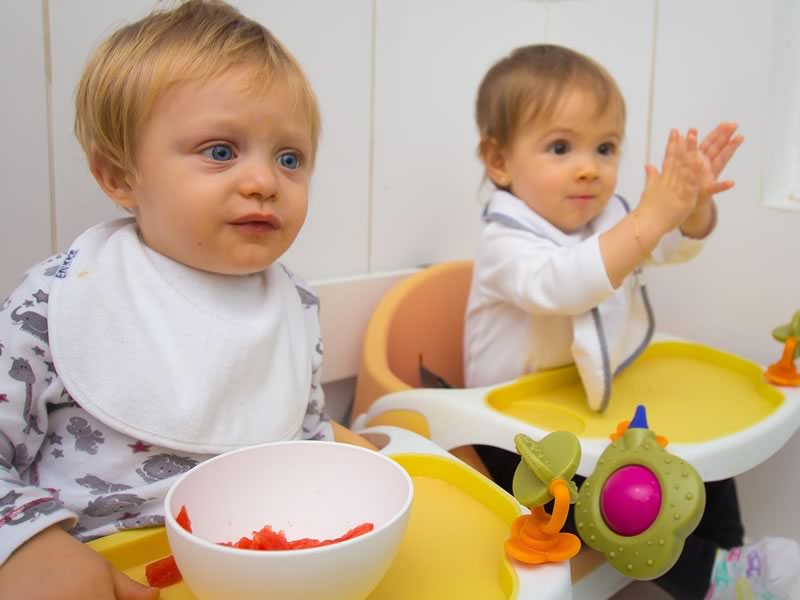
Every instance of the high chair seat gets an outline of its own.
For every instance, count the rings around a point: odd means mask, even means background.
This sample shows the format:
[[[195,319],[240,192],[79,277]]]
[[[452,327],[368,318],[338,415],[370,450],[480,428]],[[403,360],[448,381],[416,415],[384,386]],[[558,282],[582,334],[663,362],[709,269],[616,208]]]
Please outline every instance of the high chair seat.
[[[381,299],[370,318],[364,338],[361,362],[358,373],[353,410],[354,417],[364,414],[377,399],[389,393],[422,387],[419,366],[421,356],[423,365],[454,387],[463,388],[463,348],[462,343],[465,311],[472,273],[472,263],[468,261],[451,261],[431,266],[408,277],[397,284]]]

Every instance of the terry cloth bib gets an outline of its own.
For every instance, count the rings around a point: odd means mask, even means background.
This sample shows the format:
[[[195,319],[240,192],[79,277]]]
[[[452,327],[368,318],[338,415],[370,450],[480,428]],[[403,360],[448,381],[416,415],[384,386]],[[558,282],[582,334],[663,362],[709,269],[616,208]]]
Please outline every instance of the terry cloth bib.
[[[651,339],[655,328],[653,313],[644,284],[641,269],[637,269],[633,277],[627,277],[619,288],[606,300],[592,310],[572,317],[573,339],[570,350],[584,388],[589,407],[596,411],[605,411],[611,397],[613,378],[645,350]],[[527,220],[523,223],[515,214],[495,208],[489,204],[484,215],[484,220],[527,232],[545,238],[562,247],[572,247],[582,242],[587,236],[563,233],[543,219]],[[597,233],[611,228],[619,220],[606,208],[592,223],[592,229]],[[626,213],[630,207],[621,196],[614,196],[615,200],[620,202]]]
[[[68,392],[90,414],[115,429],[142,441],[188,452],[215,454],[258,443],[299,438],[310,391],[312,348],[299,295],[288,274],[277,264],[250,276],[229,276],[204,272],[176,262],[143,245],[133,219],[122,219],[97,225],[83,233],[72,246],[56,275],[50,296],[49,329],[54,365]]]

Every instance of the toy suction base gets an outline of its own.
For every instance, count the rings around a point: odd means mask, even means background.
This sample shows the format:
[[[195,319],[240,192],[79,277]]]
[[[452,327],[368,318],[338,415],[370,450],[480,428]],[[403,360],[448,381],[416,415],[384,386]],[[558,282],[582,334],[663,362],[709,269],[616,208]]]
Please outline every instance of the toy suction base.
[[[570,559],[578,553],[581,547],[581,543],[578,537],[569,533],[548,534],[541,530],[542,521],[535,515],[522,515],[515,520],[512,525],[512,537],[503,544],[507,555],[519,561],[528,564],[540,564],[550,562],[558,562]]]

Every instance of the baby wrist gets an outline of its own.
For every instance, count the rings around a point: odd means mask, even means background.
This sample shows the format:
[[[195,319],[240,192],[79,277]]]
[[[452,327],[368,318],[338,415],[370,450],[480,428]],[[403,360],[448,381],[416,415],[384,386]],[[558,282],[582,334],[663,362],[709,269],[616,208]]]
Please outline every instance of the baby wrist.
[[[717,209],[713,197],[701,206],[699,204],[694,211],[687,218],[680,228],[683,235],[694,239],[704,239],[715,229],[717,221]]]
[[[648,219],[646,215],[638,207],[630,213],[634,237],[643,259],[648,258],[656,245],[663,234],[657,227],[657,223],[653,223],[652,219]]]

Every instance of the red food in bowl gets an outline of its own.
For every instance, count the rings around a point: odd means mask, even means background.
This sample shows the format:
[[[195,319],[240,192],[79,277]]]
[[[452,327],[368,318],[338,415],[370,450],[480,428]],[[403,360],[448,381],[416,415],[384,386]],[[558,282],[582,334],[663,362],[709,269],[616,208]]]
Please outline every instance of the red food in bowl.
[[[241,549],[269,551],[306,549],[330,545],[358,537],[374,529],[374,525],[370,523],[362,523],[336,538],[322,540],[311,538],[303,538],[291,541],[287,540],[284,531],[275,532],[270,525],[266,525],[258,531],[254,531],[251,537],[242,537],[236,543],[230,542],[219,542],[219,545]],[[145,573],[150,586],[162,588],[177,583],[183,579],[172,555],[146,565]],[[182,505],[176,519],[177,523],[187,531],[192,534],[191,522],[186,506]]]

